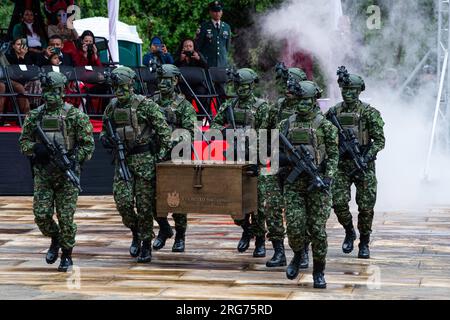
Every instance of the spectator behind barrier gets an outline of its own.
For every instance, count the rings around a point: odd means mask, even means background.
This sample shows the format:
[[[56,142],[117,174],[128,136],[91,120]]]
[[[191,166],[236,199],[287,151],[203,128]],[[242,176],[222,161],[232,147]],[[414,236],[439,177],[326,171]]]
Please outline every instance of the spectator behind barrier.
[[[77,41],[77,49],[73,56],[74,64],[76,66],[103,66],[98,55],[98,51],[95,42],[95,36],[91,31],[85,30]]]
[[[188,38],[181,42],[179,51],[178,52],[177,59],[175,65],[179,67],[195,67],[208,68],[208,65],[204,56],[196,49],[195,43],[193,39]]]
[[[58,54],[61,65],[68,66],[73,66],[74,64],[72,58],[69,54],[64,54],[63,52],[64,44],[61,36],[57,35],[53,35],[49,41],[49,45],[44,52],[38,55],[37,62],[38,66],[48,65],[52,64],[50,60],[51,56]]]
[[[166,47],[161,38],[156,36],[151,39],[150,50],[151,51],[144,55],[143,60],[143,65],[149,67],[151,61],[155,61],[160,64],[174,64],[174,60],[170,53],[168,52]]]
[[[70,5],[74,5],[74,0],[45,0],[44,6],[44,10],[47,17],[51,24],[56,24],[51,21],[54,17],[55,14],[61,10],[67,13],[67,9]]]
[[[50,39],[54,35],[58,35],[62,38],[63,42],[66,41],[76,41],[78,38],[78,34],[74,28],[70,29],[67,26],[67,20],[68,16],[65,10],[60,10],[54,14],[51,20],[51,24],[48,25],[47,32]]]
[[[24,96],[16,98],[18,103],[20,111],[25,114],[30,110],[29,100]],[[23,85],[15,81],[11,81],[11,84],[15,93],[22,94],[26,93],[25,89]],[[0,52],[0,63],[2,67],[7,67],[10,63],[7,56]],[[4,108],[5,98],[0,98],[0,114],[4,113]],[[6,84],[0,81],[0,94],[5,93],[6,89]],[[0,125],[4,125],[4,119],[0,119]]]
[[[44,51],[42,49],[47,47],[47,37],[46,32],[43,25],[39,21],[35,15],[32,10],[26,9],[23,14],[22,22],[15,25],[13,31],[13,39],[24,38],[27,40],[27,45],[30,51],[37,53]]]
[[[8,59],[9,64],[16,65],[31,65],[36,64],[36,55],[30,52],[28,47],[26,39],[21,37],[13,39],[15,40],[12,43],[12,51],[6,55],[7,61]]]
[[[8,36],[9,36],[8,40],[11,41],[13,40],[13,30],[14,26],[22,21],[22,15],[25,9],[30,9],[36,14],[35,19],[37,21],[42,25],[44,25],[44,19],[41,10],[41,0],[9,0],[14,3],[14,7],[12,17],[8,29]]]

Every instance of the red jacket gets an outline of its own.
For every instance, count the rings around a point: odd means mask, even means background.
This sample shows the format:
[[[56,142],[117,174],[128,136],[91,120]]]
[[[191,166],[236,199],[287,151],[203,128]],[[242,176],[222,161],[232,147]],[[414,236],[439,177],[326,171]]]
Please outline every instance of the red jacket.
[[[81,50],[76,50],[73,54],[72,56],[74,64],[74,66],[78,67],[79,66],[102,66],[102,64],[98,55],[96,59],[92,58],[91,57],[91,61],[84,57],[84,52]]]

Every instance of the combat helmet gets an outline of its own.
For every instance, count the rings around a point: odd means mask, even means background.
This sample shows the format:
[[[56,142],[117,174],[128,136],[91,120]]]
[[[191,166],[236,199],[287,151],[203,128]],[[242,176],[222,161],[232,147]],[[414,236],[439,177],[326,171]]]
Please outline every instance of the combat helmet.
[[[134,85],[135,80],[137,76],[135,72],[135,71],[128,67],[124,66],[119,66],[111,72],[111,77],[113,85]]]
[[[249,68],[242,68],[238,70],[237,71],[233,79],[234,82],[240,85],[256,83],[259,81],[259,77],[255,71]]]
[[[181,71],[180,70],[177,66],[170,64],[162,64],[157,70],[157,74],[159,78],[171,78],[178,77],[181,75]]]
[[[342,67],[339,67],[337,72],[338,78],[338,83],[340,88],[358,88],[361,92],[365,90],[365,83],[362,77],[358,76],[360,75],[351,74],[348,72],[345,66],[340,66]]]
[[[304,99],[312,98],[315,100],[320,98],[322,94],[323,90],[314,82],[310,81],[297,81],[294,77],[290,76],[288,82],[288,91],[296,96],[301,99],[306,98]]]
[[[48,72],[50,73],[40,75],[41,86],[45,89],[55,88],[59,88],[64,89],[64,88],[67,83],[67,78],[64,74],[57,72]]]

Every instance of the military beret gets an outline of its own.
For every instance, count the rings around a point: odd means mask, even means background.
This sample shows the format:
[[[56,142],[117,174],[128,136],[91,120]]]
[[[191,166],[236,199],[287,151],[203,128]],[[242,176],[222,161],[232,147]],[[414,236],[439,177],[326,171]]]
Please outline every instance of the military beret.
[[[214,1],[210,2],[208,6],[210,11],[219,12],[217,11],[222,11],[223,9],[223,3],[220,1]]]

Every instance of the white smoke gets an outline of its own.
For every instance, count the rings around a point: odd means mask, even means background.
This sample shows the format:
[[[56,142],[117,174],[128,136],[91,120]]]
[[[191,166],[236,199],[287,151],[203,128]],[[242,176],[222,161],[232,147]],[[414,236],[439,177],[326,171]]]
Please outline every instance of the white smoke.
[[[330,85],[329,94],[333,103],[338,102],[339,93],[336,81],[336,68],[345,64],[351,73],[361,73],[368,65],[376,68],[378,76],[365,77],[367,90],[361,95],[361,100],[369,102],[381,112],[385,122],[386,148],[380,153],[377,163],[377,175],[379,183],[377,209],[395,209],[414,208],[448,202],[450,198],[450,157],[437,148],[433,156],[428,183],[424,182],[424,171],[430,139],[432,121],[437,91],[437,79],[431,79],[411,97],[398,97],[397,92],[399,86],[409,75],[427,50],[427,46],[432,47],[436,42],[436,32],[429,24],[428,19],[412,1],[395,1],[391,7],[388,17],[381,16],[381,29],[373,31],[374,36],[368,46],[356,41],[355,25],[346,24],[346,17],[338,19],[336,14],[339,9],[339,1],[321,0],[291,0],[279,9],[269,12],[260,19],[262,31],[268,37],[289,42],[289,51],[302,50],[311,53],[318,61]],[[387,69],[394,66],[397,79],[389,80],[384,76]],[[369,17],[364,9],[359,14]],[[401,48],[402,52],[395,52],[394,47]],[[400,60],[397,56],[401,54],[404,58]],[[285,63],[290,66],[291,60]],[[441,125],[448,126],[441,121]]]

